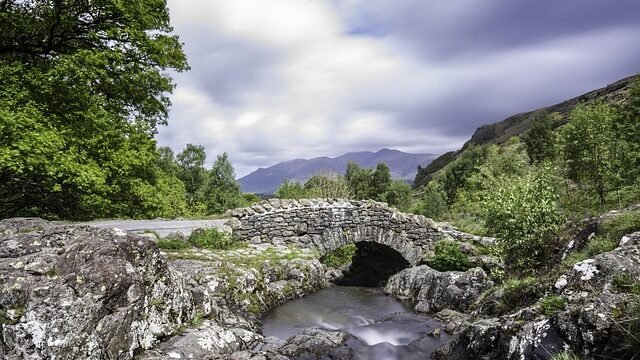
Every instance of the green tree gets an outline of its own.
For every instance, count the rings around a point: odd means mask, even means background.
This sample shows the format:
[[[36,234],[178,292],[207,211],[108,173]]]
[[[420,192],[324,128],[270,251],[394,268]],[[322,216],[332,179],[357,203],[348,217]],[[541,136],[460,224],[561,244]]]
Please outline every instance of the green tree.
[[[622,107],[620,116],[617,116],[614,122],[614,136],[619,142],[621,148],[619,152],[621,164],[621,179],[623,183],[628,184],[636,185],[640,176],[640,78],[635,81],[630,91],[628,100]]]
[[[446,195],[440,183],[436,181],[430,181],[422,190],[422,194],[414,207],[413,212],[420,214],[432,219],[439,220],[443,218],[447,211]]]
[[[334,172],[325,172],[313,176],[305,183],[304,190],[307,195],[312,198],[342,198],[347,199],[351,197],[351,190],[348,183],[344,177]]]
[[[386,201],[386,194],[390,187],[392,182],[390,171],[389,167],[383,163],[378,163],[374,171],[371,176],[371,182],[369,188],[370,192],[369,194],[369,198],[374,200],[381,201]]]
[[[562,155],[567,169],[566,173],[569,179],[579,184],[585,191],[594,191],[601,206],[605,206],[608,186],[617,172],[619,144],[613,132],[613,122],[617,115],[613,108],[604,104],[593,104],[588,106],[584,105],[577,106],[571,113],[569,123],[561,129]]]
[[[186,59],[177,38],[172,34],[165,2],[136,0],[125,2],[110,0],[91,2],[72,0],[46,1],[0,1],[0,107],[2,130],[0,140],[0,195],[8,194],[0,204],[0,216],[34,215],[52,218],[69,218],[76,219],[113,216],[142,217],[164,184],[155,161],[157,157],[153,136],[158,125],[166,123],[169,102],[168,94],[174,88],[167,70],[183,71],[187,69]],[[19,155],[30,150],[33,154],[24,158]],[[46,144],[32,143],[35,139],[43,140]]]
[[[297,200],[308,197],[307,193],[304,188],[302,184],[293,181],[285,180],[278,188],[275,193],[275,196],[280,199],[295,199]]]
[[[234,208],[240,205],[241,201],[241,195],[239,185],[235,178],[235,172],[226,152],[218,156],[212,168],[208,173],[207,181],[204,187],[204,197],[207,207],[208,213],[220,213],[226,210]]]
[[[541,115],[533,121],[531,128],[527,131],[523,137],[523,141],[530,160],[531,164],[538,164],[548,160],[553,160],[556,153],[555,144],[555,135],[553,129],[553,120],[549,114]]]
[[[345,177],[351,189],[353,196],[357,199],[361,200],[369,198],[371,195],[371,189],[372,175],[373,171],[370,169],[364,169],[360,167],[357,163],[353,162],[348,162]]]
[[[412,189],[410,185],[404,181],[400,180],[395,180],[391,182],[391,183],[385,195],[387,203],[391,206],[395,207],[399,210],[405,212],[411,208],[412,204]]]
[[[447,203],[452,204],[455,202],[458,190],[464,188],[470,176],[477,172],[479,167],[484,161],[487,155],[488,148],[483,146],[471,145],[454,161],[445,168],[443,178],[443,187],[447,197]]]
[[[486,210],[486,227],[491,234],[497,237],[499,249],[507,267],[515,271],[526,272],[534,271],[542,267],[548,259],[549,253],[554,250],[552,244],[555,235],[562,221],[557,204],[558,196],[556,191],[552,168],[542,168],[526,176],[511,178],[504,178],[485,201],[484,205]]]
[[[203,202],[202,193],[203,188],[205,185],[207,172],[205,168],[206,155],[204,147],[200,145],[187,144],[184,150],[175,157],[180,167],[179,175],[185,186],[187,194],[189,205],[194,206],[199,202]]]

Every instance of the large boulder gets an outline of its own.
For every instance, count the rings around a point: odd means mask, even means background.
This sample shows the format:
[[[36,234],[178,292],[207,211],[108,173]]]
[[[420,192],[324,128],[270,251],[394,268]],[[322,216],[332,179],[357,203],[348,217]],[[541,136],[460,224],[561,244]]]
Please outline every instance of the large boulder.
[[[181,277],[170,269],[153,242],[143,237],[127,234],[120,230],[104,230],[83,226],[54,225],[37,219],[0,220],[0,320],[2,324],[2,335],[0,343],[0,359],[132,359],[134,355],[157,344],[158,340],[174,333],[178,328],[192,319],[194,315],[192,296],[184,287]]]
[[[446,309],[466,312],[483,291],[494,285],[482,268],[474,268],[464,272],[441,272],[424,265],[406,269],[391,277],[385,288],[384,292],[400,299],[413,302],[417,311],[427,313],[434,313]]]

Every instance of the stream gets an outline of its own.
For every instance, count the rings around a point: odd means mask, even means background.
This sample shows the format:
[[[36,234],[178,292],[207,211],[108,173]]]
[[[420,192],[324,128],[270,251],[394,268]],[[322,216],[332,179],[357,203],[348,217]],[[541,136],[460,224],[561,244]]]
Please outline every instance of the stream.
[[[283,339],[290,337],[307,328],[317,327],[332,330],[341,330],[353,336],[347,344],[354,352],[354,359],[362,360],[431,359],[430,354],[445,342],[447,337],[443,330],[439,337],[432,337],[425,334],[442,326],[439,322],[426,316],[416,314],[411,306],[384,294],[380,288],[349,287],[333,286],[296,300],[291,301],[273,310],[262,319],[264,336],[273,336]]]

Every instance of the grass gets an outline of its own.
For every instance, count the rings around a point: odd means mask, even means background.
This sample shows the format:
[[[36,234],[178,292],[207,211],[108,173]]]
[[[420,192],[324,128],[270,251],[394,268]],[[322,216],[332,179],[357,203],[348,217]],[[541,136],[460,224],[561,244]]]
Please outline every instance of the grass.
[[[216,228],[212,227],[213,228],[197,229],[192,232],[188,240],[188,242],[194,246],[205,249],[214,250],[229,250],[241,247],[246,244],[233,239],[226,233]]]
[[[191,247],[187,242],[180,240],[182,239],[172,238],[166,238],[164,239],[159,239],[157,242],[158,247],[165,250],[183,250]]]
[[[634,211],[625,213],[603,221],[598,232],[594,238],[590,240],[585,248],[580,251],[571,253],[563,262],[563,267],[568,268],[579,262],[585,260],[599,254],[615,250],[616,249],[622,236],[640,230],[640,211]]]
[[[554,354],[551,358],[551,360],[580,360],[580,358],[576,355],[571,352],[566,351],[564,352]]]
[[[563,298],[555,295],[551,295],[545,297],[540,300],[538,304],[540,307],[542,314],[548,317],[551,317],[558,313],[566,308],[566,300]]]
[[[352,261],[352,258],[355,253],[357,249],[356,244],[347,244],[335,250],[329,252],[325,255],[320,258],[320,262],[325,265],[329,267],[336,268],[340,268],[348,264]]]
[[[616,274],[612,280],[612,285],[615,290],[622,293],[630,293],[636,295],[640,295],[640,282],[629,273],[627,272]]]
[[[539,299],[545,285],[539,278],[531,276],[517,278],[509,278],[499,285],[493,287],[485,291],[477,303],[477,308],[483,313],[499,316],[509,313],[516,309],[532,305]]]

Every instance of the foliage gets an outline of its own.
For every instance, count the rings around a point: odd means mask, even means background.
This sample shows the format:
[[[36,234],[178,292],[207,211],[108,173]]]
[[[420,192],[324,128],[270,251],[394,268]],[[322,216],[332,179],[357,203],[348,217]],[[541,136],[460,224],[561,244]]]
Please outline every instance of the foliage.
[[[412,204],[412,190],[410,185],[404,181],[400,180],[393,180],[390,184],[385,194],[385,199],[387,203],[391,206],[395,207],[399,210],[405,212],[409,210]]]
[[[468,256],[461,251],[459,242],[444,240],[436,243],[434,253],[434,255],[428,260],[427,265],[436,270],[441,271],[465,271],[472,267],[469,261]]]
[[[216,162],[208,173],[206,183],[203,190],[203,197],[207,207],[208,213],[221,213],[226,210],[238,207],[240,203],[241,194],[239,185],[235,178],[234,168],[228,158],[227,152],[217,156]]]
[[[320,258],[320,262],[329,267],[336,268],[340,268],[350,263],[357,249],[356,244],[347,244],[335,250],[329,252]]]
[[[345,178],[338,174],[333,172],[327,172],[315,175],[306,182],[304,186],[304,190],[308,197],[315,198],[350,198],[351,194],[351,190],[348,183]]]
[[[549,168],[541,168],[540,170],[526,177],[511,179],[500,184],[486,201],[486,226],[497,239],[499,250],[504,259],[507,268],[523,272],[538,268],[547,258],[552,240],[562,221],[556,204],[557,198]]]
[[[21,216],[79,219],[98,217],[148,217],[148,212],[167,213],[166,205],[154,196],[165,191],[157,187],[164,174],[154,165],[157,155],[153,138],[157,126],[166,122],[169,100],[167,95],[174,87],[166,70],[184,71],[188,68],[178,38],[170,34],[169,16],[164,1],[128,1],[103,0],[98,3],[67,0],[49,2],[29,0],[4,2],[0,14],[0,108],[0,195],[0,217]]]
[[[443,180],[443,185],[447,198],[447,204],[454,204],[458,190],[464,188],[469,177],[473,174],[478,171],[478,166],[483,162],[487,155],[487,147],[477,146],[473,145],[468,148],[454,161],[444,169]]]
[[[490,289],[482,296],[478,303],[481,310],[486,313],[499,316],[509,313],[513,310],[531,305],[537,301],[543,291],[541,283],[539,278],[531,276],[517,278],[509,278],[501,284]]]
[[[626,293],[631,293],[636,295],[640,295],[640,281],[634,277],[631,273],[627,272],[622,272],[624,273],[619,273],[614,276],[612,280],[612,285],[615,290]]]
[[[188,243],[180,239],[174,238],[166,238],[162,239],[158,239],[157,244],[160,249],[171,250],[183,250],[191,247]]]
[[[275,197],[282,199],[295,199],[297,200],[308,197],[307,193],[301,183],[285,180],[278,188],[275,193]]]
[[[371,182],[369,186],[370,190],[369,198],[378,201],[386,201],[387,192],[392,184],[391,176],[389,167],[383,163],[378,163],[376,167],[371,176]]]
[[[185,186],[187,194],[189,206],[192,208],[196,206],[197,203],[202,203],[203,201],[201,191],[205,183],[206,173],[204,166],[206,159],[206,155],[204,147],[200,145],[188,144],[176,157],[176,161],[179,167],[179,175]]]
[[[441,184],[435,181],[429,183],[423,188],[423,192],[414,207],[413,212],[437,220],[441,220],[447,211],[446,195]]]
[[[548,161],[553,160],[556,154],[555,143],[555,135],[553,131],[553,120],[549,114],[543,114],[534,120],[529,130],[525,134],[522,139],[526,149],[527,154],[532,164],[539,164]]]
[[[372,195],[371,184],[373,171],[370,169],[364,169],[354,162],[349,162],[346,169],[345,178],[348,183],[354,197],[354,198],[359,200],[370,199]]]
[[[554,354],[553,355],[551,358],[551,360],[580,360],[580,358],[576,355],[571,352],[565,351],[563,352],[562,352]]]
[[[554,295],[550,295],[541,299],[538,303],[541,311],[545,316],[550,317],[565,309],[566,305],[566,300],[559,296]]]
[[[206,228],[202,229],[197,229],[192,232],[188,240],[189,243],[196,247],[212,250],[225,250],[234,249],[242,246],[242,243],[234,240],[226,233],[216,228]]]
[[[594,104],[589,106],[579,105],[570,114],[571,121],[560,131],[562,156],[567,170],[567,178],[575,182],[587,191],[594,191],[597,195],[600,205],[605,205],[608,185],[617,174],[617,167],[619,163],[619,154],[618,143],[613,136],[613,123],[616,116],[615,110],[610,106],[602,104]]]

